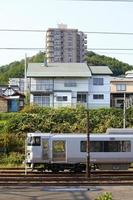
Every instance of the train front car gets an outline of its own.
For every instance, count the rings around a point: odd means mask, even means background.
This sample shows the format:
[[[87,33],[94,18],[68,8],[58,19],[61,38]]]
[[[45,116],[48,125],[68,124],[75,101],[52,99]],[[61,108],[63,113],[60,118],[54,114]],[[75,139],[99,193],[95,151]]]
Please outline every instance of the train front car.
[[[43,143],[42,142],[42,136],[44,136],[44,134],[40,133],[28,133],[27,135],[25,151],[26,157],[26,164],[33,169],[36,166],[41,165],[39,164],[44,163],[44,159],[45,160],[47,156],[47,152],[46,147],[47,149],[47,144]],[[49,139],[49,135],[51,134],[46,134],[45,137],[46,137],[46,141],[50,140]],[[44,148],[42,148],[42,145],[44,145]]]
[[[87,138],[86,134],[67,134],[35,133],[27,133],[26,152],[26,162],[30,167],[34,168],[39,166],[44,170],[49,170],[54,172],[67,170],[76,171],[74,172],[85,170],[86,164],[87,154],[86,150],[87,144]],[[90,134],[90,161],[93,166],[97,167],[102,170],[127,170],[133,161],[133,129],[129,132],[123,132],[123,129],[121,129],[116,131],[116,133],[113,132],[101,134]]]

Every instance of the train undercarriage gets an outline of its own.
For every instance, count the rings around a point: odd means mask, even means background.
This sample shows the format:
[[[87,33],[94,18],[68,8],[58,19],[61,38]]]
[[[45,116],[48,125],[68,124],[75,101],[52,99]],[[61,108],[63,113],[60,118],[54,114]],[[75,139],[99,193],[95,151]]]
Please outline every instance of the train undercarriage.
[[[29,163],[28,166],[30,168],[33,170],[44,171],[51,171],[55,173],[57,172],[61,172],[67,170],[71,172],[82,172],[86,170],[86,164],[84,163],[74,163],[76,164],[70,163],[41,163],[43,164],[37,163]],[[99,170],[97,169],[102,170],[128,170],[130,166],[130,163],[94,163],[90,164],[90,169],[93,170]]]

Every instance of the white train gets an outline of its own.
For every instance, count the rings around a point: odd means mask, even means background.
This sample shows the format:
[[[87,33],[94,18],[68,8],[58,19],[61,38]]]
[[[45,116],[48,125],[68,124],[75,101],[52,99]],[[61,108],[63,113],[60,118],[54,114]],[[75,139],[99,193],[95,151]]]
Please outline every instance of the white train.
[[[80,171],[85,170],[86,166],[86,161],[87,155],[86,148],[87,142],[87,138],[86,134],[60,134],[42,133],[37,132],[33,133],[27,133],[26,158],[26,164],[34,168],[34,167],[41,164],[42,168],[45,170],[52,170],[53,172],[62,171],[66,169],[73,171]],[[90,134],[90,161],[91,165],[96,166],[100,169],[124,170],[129,168],[129,166],[133,161],[133,129],[108,129],[106,133],[102,134]]]

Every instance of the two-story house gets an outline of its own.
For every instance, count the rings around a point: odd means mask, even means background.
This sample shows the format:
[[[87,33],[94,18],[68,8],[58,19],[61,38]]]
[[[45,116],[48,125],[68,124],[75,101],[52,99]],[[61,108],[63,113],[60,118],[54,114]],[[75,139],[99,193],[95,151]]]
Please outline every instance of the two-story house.
[[[110,107],[110,83],[112,72],[109,67],[105,66],[89,66],[92,75],[91,78],[89,80],[89,107],[92,108],[109,107]]]
[[[101,107],[110,106],[110,98],[106,97],[110,95],[110,93],[106,96],[105,93],[109,92],[110,86],[106,83],[109,83],[110,78],[109,77],[112,72],[111,72],[107,66],[104,68],[108,68],[105,70],[99,66],[99,68],[94,66],[89,68],[86,63],[33,63],[29,63],[27,71],[27,78],[29,78],[29,82],[30,102],[32,104],[36,104],[42,106],[58,107],[61,106],[75,106],[78,104],[82,104],[86,106],[91,108],[95,107],[96,108]],[[102,84],[101,82],[95,87],[96,78],[102,78]],[[104,73],[103,71],[104,70],[108,73]],[[99,70],[103,72],[100,74]],[[101,99],[101,93],[103,96]]]
[[[27,75],[30,79],[30,103],[39,104],[37,105],[44,106],[50,106],[54,107],[65,106],[74,106],[78,103],[76,102],[85,103],[87,106],[88,98],[88,77],[91,77],[91,73],[88,67],[85,63],[51,63],[47,64],[41,63],[29,63],[28,68]]]
[[[130,103],[130,98],[132,101],[133,97],[133,77],[129,76],[121,78],[117,77],[113,78],[110,83],[111,87],[111,107],[115,107],[118,108],[123,107],[124,101],[125,99],[127,104],[129,101]]]

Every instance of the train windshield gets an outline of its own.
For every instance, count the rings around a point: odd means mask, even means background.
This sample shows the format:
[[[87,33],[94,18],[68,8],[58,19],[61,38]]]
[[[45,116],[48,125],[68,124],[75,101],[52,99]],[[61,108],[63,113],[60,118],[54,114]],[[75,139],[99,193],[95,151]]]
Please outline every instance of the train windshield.
[[[27,140],[27,145],[30,146],[40,146],[41,144],[41,137],[39,136],[31,136],[33,137],[28,137]]]

